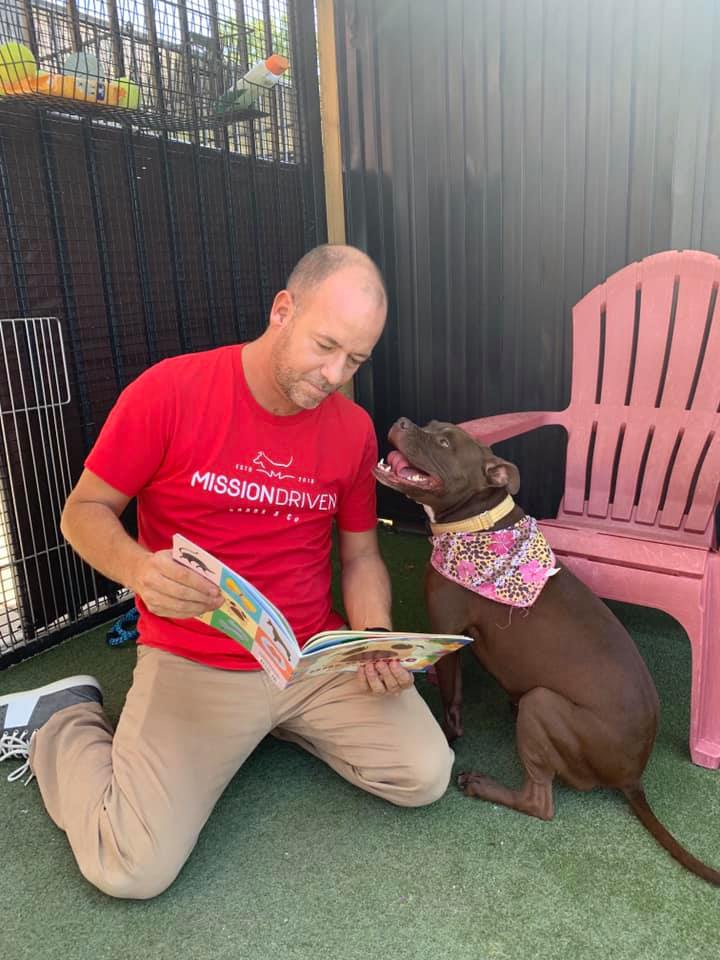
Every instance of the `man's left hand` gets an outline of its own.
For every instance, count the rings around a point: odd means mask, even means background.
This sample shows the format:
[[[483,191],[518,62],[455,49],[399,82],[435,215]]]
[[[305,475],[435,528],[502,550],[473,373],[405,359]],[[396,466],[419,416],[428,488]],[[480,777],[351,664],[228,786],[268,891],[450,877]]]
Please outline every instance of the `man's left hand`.
[[[414,675],[403,667],[397,659],[390,661],[371,661],[358,666],[358,679],[366,692],[376,695],[397,695],[414,685]]]

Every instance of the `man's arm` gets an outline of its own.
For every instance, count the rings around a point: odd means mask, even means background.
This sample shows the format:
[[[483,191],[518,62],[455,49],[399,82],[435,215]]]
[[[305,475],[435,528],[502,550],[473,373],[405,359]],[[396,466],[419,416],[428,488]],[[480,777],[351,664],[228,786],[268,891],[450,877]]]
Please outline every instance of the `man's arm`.
[[[119,519],[130,498],[86,469],[67,499],[61,519],[61,531],[70,544],[83,559],[102,574],[139,594],[151,612],[166,617],[187,618],[218,607],[223,600],[220,591],[201,576],[174,561],[170,549],[152,553],[128,535]]]
[[[380,627],[391,628],[391,593],[389,576],[379,550],[376,531],[372,529],[364,532],[350,532],[338,530],[341,567],[341,582],[344,605],[350,627],[354,629],[360,629]]]
[[[389,577],[378,547],[376,531],[372,530],[357,533],[339,530],[339,543],[341,566],[341,581],[344,604],[349,624],[353,629],[385,627],[391,629],[391,594]],[[368,692],[376,694],[398,694],[414,684],[414,677],[395,660],[387,663],[381,661],[364,664],[358,667],[358,677],[361,684]]]

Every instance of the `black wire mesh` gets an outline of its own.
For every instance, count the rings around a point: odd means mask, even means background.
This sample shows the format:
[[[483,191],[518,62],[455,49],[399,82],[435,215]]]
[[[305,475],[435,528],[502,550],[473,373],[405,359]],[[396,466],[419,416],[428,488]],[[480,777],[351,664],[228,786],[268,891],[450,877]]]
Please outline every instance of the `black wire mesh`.
[[[150,364],[165,357],[247,339],[262,330],[273,295],[304,251],[325,238],[313,0],[224,0],[177,2],[130,0],[7,0],[0,14],[0,71],[9,64],[2,45],[23,43],[44,72],[56,71],[70,53],[89,52],[103,65],[103,78],[130,77],[142,91],[138,110],[63,99],[26,92],[0,95],[0,318],[57,317],[67,363],[70,396],[63,408],[69,461],[65,493],[81,471],[83,460],[120,390]],[[5,442],[0,444],[0,586],[12,582],[16,616],[0,617],[0,666],[60,638],[123,597],[107,580],[84,578],[81,591],[60,588],[58,563],[34,560],[39,518],[58,526],[61,495],[49,505],[41,493],[20,484],[22,454],[27,464],[39,437],[11,421],[0,389],[0,414]],[[219,125],[209,111],[228,86],[271,52],[285,55],[291,64],[279,83],[256,104],[262,116],[224,118]],[[54,602],[38,603],[39,593],[53,589]]]

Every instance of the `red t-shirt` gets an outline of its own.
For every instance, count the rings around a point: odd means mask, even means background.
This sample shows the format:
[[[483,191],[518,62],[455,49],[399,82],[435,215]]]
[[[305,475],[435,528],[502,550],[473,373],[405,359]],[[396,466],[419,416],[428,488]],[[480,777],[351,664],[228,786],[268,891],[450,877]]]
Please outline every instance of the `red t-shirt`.
[[[341,619],[331,608],[330,548],[333,518],[343,531],[358,532],[374,528],[376,521],[375,482],[370,471],[378,456],[373,423],[365,411],[340,393],[331,395],[316,408],[288,416],[274,416],[256,402],[247,386],[241,360],[242,345],[167,359],[148,369],[122,392],[84,465],[108,484],[130,497],[137,496],[139,541],[153,552],[171,547],[173,534],[179,531],[254,583],[287,617],[301,645],[316,632],[341,626]],[[240,645],[197,619],[168,619],[151,614],[138,596],[140,642],[213,666],[239,670],[260,669],[256,660]]]

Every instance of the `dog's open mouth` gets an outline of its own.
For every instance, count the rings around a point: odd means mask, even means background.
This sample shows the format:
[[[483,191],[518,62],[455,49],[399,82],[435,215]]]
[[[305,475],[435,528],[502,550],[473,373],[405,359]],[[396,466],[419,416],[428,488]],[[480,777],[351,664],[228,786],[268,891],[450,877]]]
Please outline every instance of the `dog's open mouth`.
[[[374,471],[375,478],[385,484],[391,486],[399,485],[430,489],[440,486],[440,479],[422,470],[414,465],[398,450],[393,450],[388,454],[386,463],[384,458],[380,460]]]

